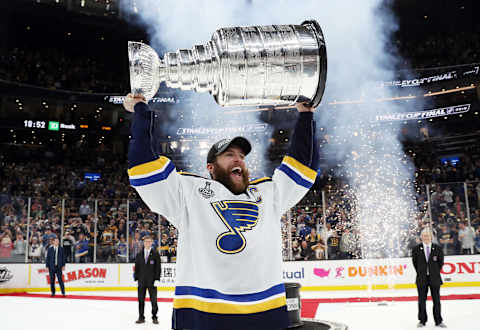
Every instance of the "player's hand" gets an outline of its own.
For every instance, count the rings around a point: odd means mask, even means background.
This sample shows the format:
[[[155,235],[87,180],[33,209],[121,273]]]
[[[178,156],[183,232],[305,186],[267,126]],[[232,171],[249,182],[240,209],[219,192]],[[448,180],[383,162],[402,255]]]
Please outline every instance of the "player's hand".
[[[298,112],[314,112],[315,110],[315,108],[309,106],[305,103],[298,103],[297,101],[296,105],[296,109],[297,107]]]
[[[123,104],[124,108],[128,111],[130,112],[134,112],[134,107],[137,103],[142,102],[147,103],[145,97],[142,95],[137,94],[135,95],[134,95],[130,93],[125,97]]]

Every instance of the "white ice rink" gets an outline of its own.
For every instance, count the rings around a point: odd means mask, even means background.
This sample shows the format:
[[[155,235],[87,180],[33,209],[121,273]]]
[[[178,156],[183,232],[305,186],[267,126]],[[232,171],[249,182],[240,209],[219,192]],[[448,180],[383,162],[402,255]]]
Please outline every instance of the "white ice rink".
[[[96,329],[100,330],[119,329],[126,330],[131,329],[140,330],[151,329],[164,330],[171,329],[171,315],[172,303],[166,302],[159,302],[159,325],[154,325],[151,321],[151,314],[150,303],[146,302],[146,323],[138,325],[134,323],[138,316],[138,305],[136,301],[69,299],[68,294],[77,295],[90,295],[132,297],[136,296],[136,292],[132,291],[114,292],[68,292],[66,298],[0,296],[0,330],[39,330],[62,329],[75,330]],[[382,307],[374,302],[358,303],[320,303],[316,313],[316,319],[336,321],[347,324],[350,330],[393,330],[416,329],[417,319],[417,303],[413,301],[407,302],[394,302]],[[442,317],[450,330],[480,330],[480,299],[471,299],[469,300],[442,300]],[[378,290],[371,293],[365,291],[333,292],[301,292],[302,298],[326,298],[380,296],[415,296],[415,290],[398,290],[392,291]],[[440,292],[445,296],[451,294],[480,294],[480,288],[445,288]],[[432,314],[432,302],[428,300],[427,304],[429,320],[425,329],[439,329],[434,326]],[[165,297],[171,296],[171,293],[159,293]]]

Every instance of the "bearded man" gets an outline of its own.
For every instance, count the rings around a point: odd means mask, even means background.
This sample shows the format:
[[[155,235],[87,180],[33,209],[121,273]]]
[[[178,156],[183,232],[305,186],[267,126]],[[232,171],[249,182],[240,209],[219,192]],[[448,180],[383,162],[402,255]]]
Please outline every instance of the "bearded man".
[[[289,325],[286,303],[285,288],[282,278],[282,259],[281,216],[301,199],[315,182],[318,163],[318,150],[315,144],[315,123],[313,119],[313,109],[303,104],[297,104],[299,115],[287,154],[272,176],[249,181],[249,173],[245,161],[252,148],[249,140],[239,137],[218,141],[211,148],[207,156],[207,169],[211,178],[176,171],[173,163],[165,156],[156,157],[152,152],[151,114],[143,96],[128,94],[123,103],[126,110],[133,112],[132,138],[129,149],[129,183],[134,187],[151,210],[165,217],[179,230],[176,271],[176,286],[173,306],[172,329],[226,330],[286,329]]]

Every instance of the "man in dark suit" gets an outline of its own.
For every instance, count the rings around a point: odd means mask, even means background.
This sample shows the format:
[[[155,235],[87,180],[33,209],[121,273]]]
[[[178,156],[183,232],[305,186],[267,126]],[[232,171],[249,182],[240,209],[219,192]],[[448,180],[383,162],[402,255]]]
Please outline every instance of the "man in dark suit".
[[[55,276],[57,277],[61,290],[63,296],[65,297],[65,291],[64,284],[62,276],[63,276],[62,272],[64,271],[65,267],[65,254],[63,248],[59,244],[59,239],[54,237],[53,244],[48,248],[46,262],[46,266],[49,270],[51,293],[52,298],[55,294]]]
[[[444,255],[440,246],[432,243],[432,232],[428,229],[424,229],[421,233],[421,237],[422,243],[413,248],[412,255],[412,261],[417,273],[416,279],[416,283],[418,294],[418,316],[419,322],[417,327],[424,327],[427,321],[426,302],[429,286],[433,302],[433,313],[436,326],[442,328],[446,328],[441,316],[440,293],[440,286],[443,284],[440,273],[442,267],[444,263]]]
[[[134,280],[138,282],[139,319],[135,323],[145,323],[144,311],[146,292],[148,290],[152,306],[152,319],[154,324],[158,324],[157,314],[158,310],[157,299],[157,289],[154,282],[160,280],[160,270],[161,272],[160,258],[159,253],[152,248],[153,239],[149,236],[144,236],[144,248],[136,255],[134,275]]]

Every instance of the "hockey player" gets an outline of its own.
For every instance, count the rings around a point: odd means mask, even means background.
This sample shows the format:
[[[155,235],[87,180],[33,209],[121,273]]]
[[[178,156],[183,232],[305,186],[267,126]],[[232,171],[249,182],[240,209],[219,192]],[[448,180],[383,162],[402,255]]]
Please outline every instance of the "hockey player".
[[[248,170],[244,159],[252,149],[249,141],[242,137],[221,140],[212,146],[207,157],[207,169],[211,178],[206,178],[176,171],[174,164],[165,156],[156,157],[151,150],[150,119],[149,109],[143,96],[128,94],[123,104],[127,111],[133,112],[132,137],[128,153],[130,182],[151,210],[166,217],[179,231],[176,271],[176,286],[173,306],[172,329],[226,330],[286,329],[289,325],[286,304],[285,288],[282,279],[281,226],[280,217],[304,196],[316,180],[318,156],[315,144],[315,123],[313,119],[313,109],[301,104],[297,104],[299,115],[288,153],[272,176],[249,182]]]

